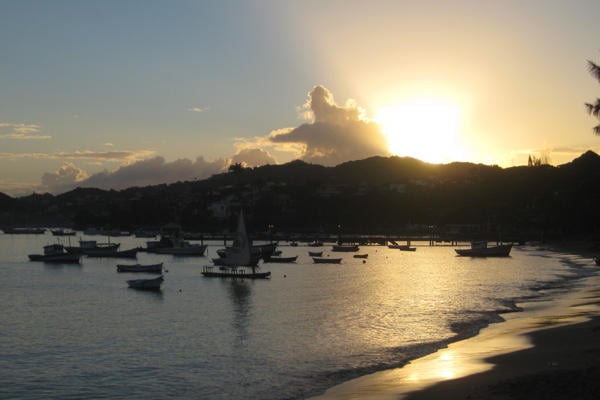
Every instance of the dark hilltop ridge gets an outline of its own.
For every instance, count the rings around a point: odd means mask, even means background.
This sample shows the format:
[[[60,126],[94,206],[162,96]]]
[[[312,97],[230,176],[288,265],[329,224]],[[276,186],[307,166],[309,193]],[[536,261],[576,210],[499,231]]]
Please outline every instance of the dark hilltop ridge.
[[[269,165],[253,168],[231,168],[229,172],[215,175],[205,180],[125,189],[120,191],[80,188],[59,195],[37,194],[15,198],[0,193],[0,226],[66,226],[83,229],[89,227],[128,230],[140,228],[156,228],[174,222],[191,232],[223,232],[235,226],[235,219],[240,206],[246,210],[249,228],[256,233],[337,233],[396,234],[434,231],[448,234],[462,234],[520,240],[537,240],[575,238],[596,239],[600,232],[600,156],[589,150],[569,163],[557,166],[544,165],[503,168],[488,165],[459,162],[447,164],[432,164],[406,157],[373,157],[328,167],[296,161],[281,165]]]

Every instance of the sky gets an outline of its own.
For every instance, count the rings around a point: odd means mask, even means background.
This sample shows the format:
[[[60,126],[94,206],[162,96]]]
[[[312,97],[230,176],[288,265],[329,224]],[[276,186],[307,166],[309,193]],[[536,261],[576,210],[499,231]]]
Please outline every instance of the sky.
[[[226,170],[232,162],[250,166],[285,163],[297,159],[328,166],[372,156],[408,156],[435,163],[462,161],[509,166],[526,165],[529,155],[547,158],[552,165],[565,164],[588,150],[600,152],[600,139],[591,130],[599,122],[587,114],[584,104],[600,97],[600,86],[587,69],[587,59],[600,64],[600,2],[596,0],[503,0],[406,1],[304,0],[300,1],[100,0],[0,0],[0,191],[13,196],[47,192],[60,193],[78,186],[122,189],[127,187],[206,178]]]

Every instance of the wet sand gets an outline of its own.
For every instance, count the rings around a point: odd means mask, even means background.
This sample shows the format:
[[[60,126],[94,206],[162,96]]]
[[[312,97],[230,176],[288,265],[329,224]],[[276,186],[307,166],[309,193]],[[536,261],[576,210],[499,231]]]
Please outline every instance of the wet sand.
[[[560,296],[557,300],[519,304],[526,312],[504,315],[506,322],[491,325],[481,331],[479,335],[463,341],[453,343],[435,353],[413,361],[402,368],[379,372],[356,379],[330,389],[317,399],[325,400],[352,399],[386,400],[395,399],[421,400],[462,399],[492,399],[496,400],[513,399],[600,399],[600,277],[594,276],[582,281],[583,286]]]

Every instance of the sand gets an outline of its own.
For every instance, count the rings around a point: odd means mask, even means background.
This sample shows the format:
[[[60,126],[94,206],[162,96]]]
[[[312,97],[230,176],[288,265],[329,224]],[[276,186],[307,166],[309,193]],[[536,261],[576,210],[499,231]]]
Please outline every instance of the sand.
[[[401,368],[371,374],[332,388],[317,398],[322,400],[355,399],[383,400],[400,399],[414,400],[483,399],[503,400],[508,399],[600,399],[600,278],[595,276],[582,281],[583,286],[551,302],[523,304],[525,312],[505,315],[507,321],[486,327],[476,336],[463,341],[453,343],[435,353],[416,360]]]

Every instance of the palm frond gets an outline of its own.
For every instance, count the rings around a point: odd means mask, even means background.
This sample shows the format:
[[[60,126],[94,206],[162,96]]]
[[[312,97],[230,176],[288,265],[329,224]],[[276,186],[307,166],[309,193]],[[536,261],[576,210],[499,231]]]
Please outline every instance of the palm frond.
[[[585,106],[589,114],[593,116],[598,117],[600,118],[600,99],[597,99],[595,103],[596,104],[589,103],[585,103]]]
[[[593,77],[595,77],[599,82],[600,80],[600,66],[589,60],[588,61],[588,68]]]

